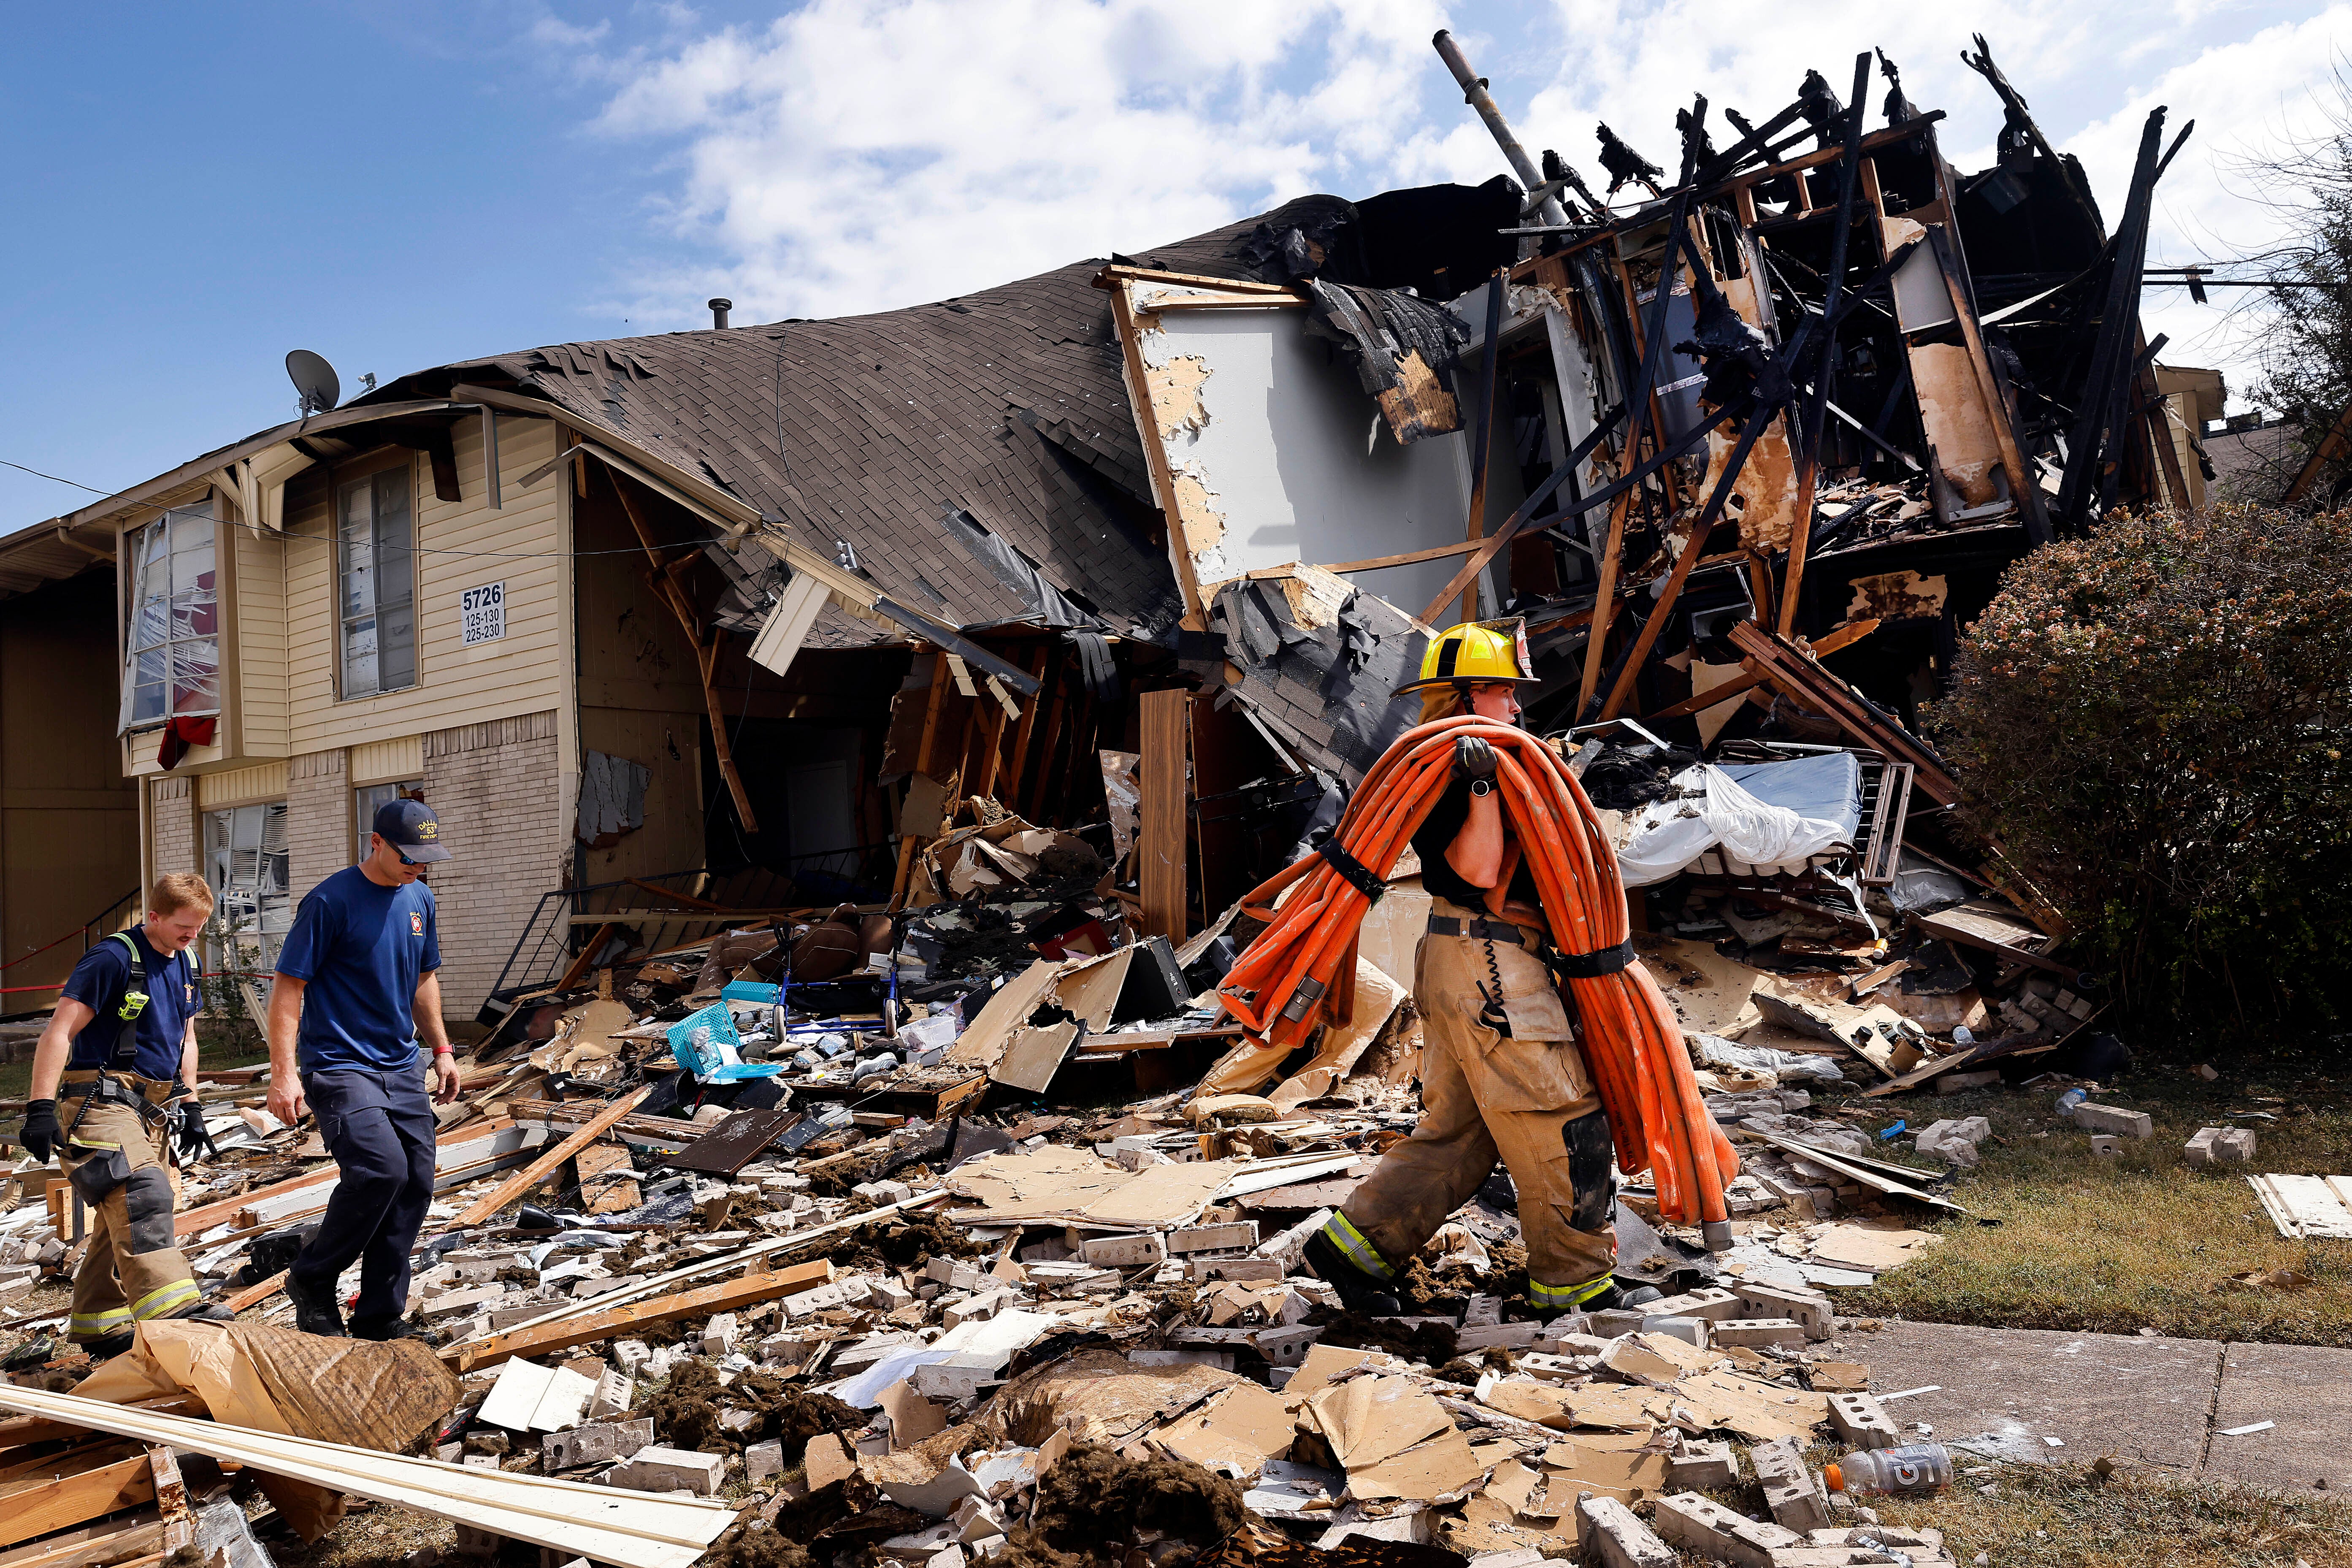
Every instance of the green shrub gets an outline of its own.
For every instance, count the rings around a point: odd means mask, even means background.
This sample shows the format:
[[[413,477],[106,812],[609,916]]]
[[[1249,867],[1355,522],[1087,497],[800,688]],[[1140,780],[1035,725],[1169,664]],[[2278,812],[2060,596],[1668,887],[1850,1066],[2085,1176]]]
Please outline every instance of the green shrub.
[[[1962,641],[1951,698],[1934,707],[1932,721],[1963,785],[1967,814],[2031,875],[2075,928],[2080,955],[2117,978],[2125,1024],[2208,1040],[2291,1021],[2323,1026],[2347,1012],[2346,946],[2352,925],[2352,512],[2315,516],[2237,505],[2196,517],[2116,517],[2088,538],[2049,545],[2011,567],[1999,595]]]

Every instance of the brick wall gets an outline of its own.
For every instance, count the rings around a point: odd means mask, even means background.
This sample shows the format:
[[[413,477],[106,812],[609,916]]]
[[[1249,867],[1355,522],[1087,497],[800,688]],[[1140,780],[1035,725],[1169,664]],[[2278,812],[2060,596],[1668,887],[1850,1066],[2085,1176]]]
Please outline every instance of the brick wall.
[[[153,862],[148,868],[148,880],[171,872],[201,872],[201,840],[198,829],[193,778],[156,778],[150,785],[152,806],[152,849]]]
[[[543,892],[562,884],[572,838],[562,817],[555,711],[549,711],[428,733],[423,745],[426,800],[441,822],[441,836],[453,858],[437,865],[428,878],[436,900],[446,1016],[467,1020],[476,1014]]]
[[[289,891],[296,903],[322,880],[354,861],[354,818],[346,763],[347,751],[339,748],[291,757],[287,763],[287,829],[289,856]]]

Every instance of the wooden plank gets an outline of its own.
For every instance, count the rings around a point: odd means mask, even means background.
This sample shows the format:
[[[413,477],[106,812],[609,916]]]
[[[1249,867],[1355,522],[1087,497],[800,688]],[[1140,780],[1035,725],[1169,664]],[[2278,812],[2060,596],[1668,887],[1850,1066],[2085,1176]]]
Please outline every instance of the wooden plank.
[[[2280,498],[2279,505],[2285,506],[2298,502],[2310,488],[2326,464],[2344,453],[2348,440],[2352,440],[2352,403],[2348,403],[2338,414],[2327,431]]]
[[[745,833],[757,833],[760,828],[734,761],[726,726],[726,716],[712,679],[726,634],[719,627],[706,627],[673,578],[662,577],[658,583],[695,651],[712,732],[713,752]],[[626,487],[615,477],[611,485],[647,557],[658,572],[663,565],[654,536]]]
[[[1939,761],[1907,731],[1879,718],[1844,681],[1824,669],[1788,640],[1748,621],[1733,626],[1728,635],[1735,647],[1766,671],[1766,679],[1794,697],[1811,702],[1863,743],[1914,766],[1916,785],[1939,805],[1949,805],[1958,802],[1958,785],[1943,769]]]
[[[1040,709],[1045,706],[1043,700],[1051,645],[1040,644],[1035,653],[1032,673],[1039,680],[1040,695],[1024,704],[1013,742],[1010,760],[1003,782],[1004,795],[1018,803],[1019,787],[1032,735]]]
[[[517,1329],[482,1340],[449,1347],[441,1353],[457,1372],[467,1372],[519,1356],[534,1356],[569,1349],[644,1326],[687,1317],[734,1310],[797,1292],[831,1279],[834,1267],[826,1258],[744,1277],[582,1317]]]
[[[1187,774],[1189,722],[1192,693],[1180,688],[1143,693],[1139,700],[1140,796],[1138,855],[1145,935],[1163,935],[1178,944],[1186,939],[1187,866]]]
[[[143,1451],[127,1458],[84,1472],[0,1489],[0,1545],[14,1545],[49,1532],[154,1500],[153,1468]]]
[[[1471,553],[1479,549],[1482,541],[1472,539],[1464,542],[1366,560],[1327,565],[1320,569],[1338,574],[1371,571]]]
[[[127,1522],[107,1520],[53,1534],[37,1541],[0,1552],[0,1568],[94,1568],[107,1563],[125,1568],[150,1568],[183,1542],[167,1539],[183,1522],[156,1518],[152,1510],[142,1510]]]
[[[653,1091],[650,1084],[607,1105],[579,1130],[471,1205],[449,1223],[449,1228],[464,1229],[484,1222],[599,1137],[633,1110]]]
[[[0,1419],[0,1448],[12,1448],[37,1443],[88,1436],[89,1428],[39,1416],[20,1415]],[[207,1409],[200,1397],[192,1393],[182,1393],[135,1402],[136,1407],[169,1414],[202,1415]]]
[[[597,917],[600,922],[590,940],[573,958],[553,987],[555,993],[569,991],[580,984],[592,965],[595,956],[611,938],[615,926],[608,917]],[[575,918],[572,924],[583,923]]]
[[[1750,673],[1644,716],[1653,719],[1664,719],[1696,714],[1739,696],[1766,682],[1766,676],[1753,658],[1742,660],[1742,668]],[[1875,617],[1837,627],[1811,644],[1816,658],[1838,650],[1875,631],[1880,623]]]

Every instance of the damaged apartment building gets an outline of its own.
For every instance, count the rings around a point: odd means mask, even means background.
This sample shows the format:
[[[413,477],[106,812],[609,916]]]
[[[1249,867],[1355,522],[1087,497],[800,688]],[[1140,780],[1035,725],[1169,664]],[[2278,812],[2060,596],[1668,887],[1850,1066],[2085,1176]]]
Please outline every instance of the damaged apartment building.
[[[513,1000],[735,925],[835,907],[923,904],[1002,885],[926,851],[970,829],[1013,822],[1081,838],[1113,874],[1095,898],[1013,900],[996,918],[1034,947],[1093,921],[1183,940],[1310,839],[1413,710],[1389,701],[1433,630],[1465,618],[1524,616],[1539,675],[1528,722],[1757,770],[1822,756],[1862,884],[1892,886],[1909,842],[1964,879],[2002,880],[1983,849],[1936,826],[1957,795],[1916,720],[2007,563],[2124,504],[2201,504],[2207,469],[2195,434],[2221,412],[2219,377],[2159,366],[2137,314],[2152,191],[2173,151],[2156,113],[2113,219],[1982,48],[1970,59],[2006,111],[1993,166],[1955,170],[1889,62],[1863,57],[1844,94],[1817,73],[1768,116],[1696,100],[1659,163],[1600,126],[1595,160],[1520,148],[1470,66],[1443,33],[1437,49],[1497,139],[1507,171],[1486,184],[1300,199],[1212,233],[931,303],[861,317],[733,326],[720,300],[710,329],[509,353],[403,375],[0,541],[9,639],[0,649],[0,941],[14,958],[161,871],[202,869],[222,896],[226,970],[265,972],[302,891],[359,854],[374,805],[410,793],[436,807],[457,858],[435,869],[452,1013],[497,1021]],[[1870,923],[1858,889],[1717,858],[1703,877]],[[10,979],[61,980],[78,944]],[[70,821],[70,867],[39,846]]]

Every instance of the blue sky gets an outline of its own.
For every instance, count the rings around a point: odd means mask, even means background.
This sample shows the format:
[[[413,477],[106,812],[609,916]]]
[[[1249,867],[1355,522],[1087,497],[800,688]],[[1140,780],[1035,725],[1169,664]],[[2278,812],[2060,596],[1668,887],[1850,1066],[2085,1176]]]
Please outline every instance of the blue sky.
[[[1433,26],[1453,26],[1531,145],[1556,145],[1590,174],[1594,118],[1671,166],[1673,114],[1696,89],[1759,118],[1788,101],[1807,65],[1843,86],[1857,49],[1885,46],[1917,103],[1949,110],[1945,149],[1964,170],[1984,163],[2000,120],[1994,100],[1956,57],[1980,29],[2054,140],[2083,155],[2112,211],[2147,108],[2161,101],[2200,128],[2166,184],[2155,249],[2172,261],[2254,247],[2270,219],[2231,192],[2227,160],[2315,122],[2330,68],[2352,37],[2352,5],[1973,3],[1897,8],[1847,0],[1664,0],[1653,5],[1447,5],[1426,0],[1295,0],[1280,7],[1197,0],[821,0],[798,7],[427,0],[427,4],[16,8],[0,72],[0,161],[15,242],[0,254],[0,322],[14,369],[0,395],[0,458],[103,488],[130,484],[291,415],[281,356],[297,345],[327,354],[345,382],[540,343],[693,327],[712,292],[734,297],[740,320],[872,310],[961,292],[1078,258],[1189,235],[1314,188],[1358,196],[1396,184],[1490,177],[1502,164],[1427,45]],[[2151,298],[2172,363],[2224,364],[2238,392],[2251,366],[2216,311]],[[0,468],[0,532],[72,510],[84,493]]]

